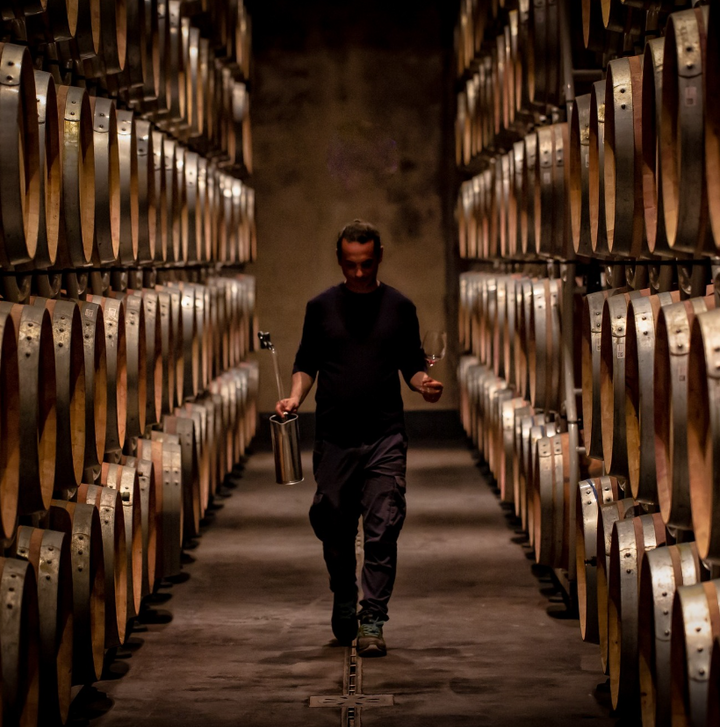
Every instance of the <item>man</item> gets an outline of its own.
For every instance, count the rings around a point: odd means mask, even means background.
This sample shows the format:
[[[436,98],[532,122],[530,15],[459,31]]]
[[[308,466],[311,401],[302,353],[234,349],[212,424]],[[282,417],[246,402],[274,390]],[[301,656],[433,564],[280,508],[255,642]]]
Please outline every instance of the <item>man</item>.
[[[427,402],[438,402],[444,386],[427,375],[415,305],[400,292],[378,281],[378,271],[383,255],[379,232],[370,224],[357,219],[342,230],[337,239],[336,254],[346,282],[327,290],[308,302],[302,337],[294,365],[291,396],[276,404],[276,413],[296,412],[317,379],[316,443],[312,459],[317,488],[310,511],[311,524],[322,544],[334,599],[331,625],[338,642],[347,646],[357,635],[360,656],[384,656],[386,649],[382,628],[388,617],[388,605],[395,579],[398,537],[406,514],[405,485],[407,443],[398,370],[412,390],[421,393]],[[363,598],[358,618],[355,545],[360,514],[363,518],[364,541]]]

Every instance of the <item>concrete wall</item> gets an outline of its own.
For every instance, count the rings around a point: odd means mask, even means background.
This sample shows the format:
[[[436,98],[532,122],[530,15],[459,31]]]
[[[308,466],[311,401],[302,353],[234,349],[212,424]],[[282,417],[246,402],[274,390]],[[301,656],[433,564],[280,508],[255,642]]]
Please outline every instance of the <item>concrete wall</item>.
[[[355,217],[367,218],[380,228],[386,253],[379,278],[407,294],[417,305],[421,329],[447,329],[451,340],[456,334],[453,298],[455,274],[446,251],[451,229],[453,182],[448,172],[447,71],[451,51],[455,4],[438,2],[309,2],[248,2],[253,19],[255,63],[252,92],[252,112],[259,260],[247,271],[257,276],[257,310],[261,329],[269,330],[279,351],[286,388],[301,331],[306,300],[342,279],[333,248],[338,229]],[[270,411],[276,399],[270,356],[258,353],[263,381],[259,410]],[[449,384],[442,407],[456,407],[453,359],[436,366],[436,376]],[[405,390],[408,409],[429,407],[418,395]],[[308,401],[303,410],[312,410],[315,401]]]

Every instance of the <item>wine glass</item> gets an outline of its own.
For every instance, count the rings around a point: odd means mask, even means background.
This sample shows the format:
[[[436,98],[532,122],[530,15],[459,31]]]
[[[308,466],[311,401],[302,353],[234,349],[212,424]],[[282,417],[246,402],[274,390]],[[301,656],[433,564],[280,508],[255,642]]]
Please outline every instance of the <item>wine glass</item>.
[[[446,353],[447,343],[447,334],[443,331],[428,331],[425,335],[423,341],[423,348],[425,359],[430,370],[437,362],[443,359]],[[422,393],[436,393],[427,387],[423,386]]]
[[[447,334],[443,331],[428,331],[425,335],[423,341],[423,350],[428,367],[431,368],[439,361],[443,359],[446,353],[447,343]]]

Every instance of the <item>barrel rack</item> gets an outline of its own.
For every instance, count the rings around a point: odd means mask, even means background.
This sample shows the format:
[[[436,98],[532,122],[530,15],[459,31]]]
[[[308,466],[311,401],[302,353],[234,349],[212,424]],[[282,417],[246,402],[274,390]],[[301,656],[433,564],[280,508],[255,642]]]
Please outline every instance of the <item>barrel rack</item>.
[[[179,580],[184,546],[192,545],[225,480],[239,469],[256,429],[258,369],[251,356],[255,338],[255,281],[244,269],[257,255],[250,116],[251,90],[251,20],[242,0],[10,0],[0,3],[0,539],[0,721],[5,725],[65,725],[76,690],[101,678],[105,661],[124,645],[133,625],[159,587]]]
[[[713,447],[718,435],[717,381],[720,307],[720,122],[720,5],[676,0],[463,0],[456,32],[457,82],[456,161],[460,179],[457,210],[460,274],[460,406],[464,429],[497,483],[503,501],[511,504],[539,564],[549,567],[579,617],[582,639],[600,644],[600,662],[609,679],[613,708],[646,724],[714,725],[720,717],[720,549],[720,470]]]

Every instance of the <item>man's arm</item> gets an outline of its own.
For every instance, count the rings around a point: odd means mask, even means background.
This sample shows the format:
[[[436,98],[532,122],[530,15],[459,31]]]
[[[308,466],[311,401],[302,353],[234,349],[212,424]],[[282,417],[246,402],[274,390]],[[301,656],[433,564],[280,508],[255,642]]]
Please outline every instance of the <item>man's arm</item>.
[[[293,374],[291,392],[289,397],[277,402],[275,410],[278,416],[284,417],[286,413],[296,413],[310,391],[314,383],[314,378],[302,371],[298,371]]]

